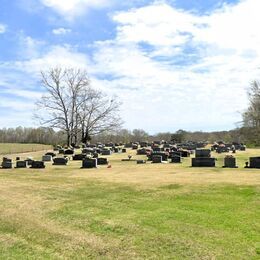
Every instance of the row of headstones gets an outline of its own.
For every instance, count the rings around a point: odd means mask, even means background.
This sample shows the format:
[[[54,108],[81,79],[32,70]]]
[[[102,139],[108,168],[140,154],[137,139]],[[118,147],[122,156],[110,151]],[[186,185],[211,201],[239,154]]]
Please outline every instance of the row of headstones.
[[[86,154],[90,153],[93,154],[110,155],[114,152],[115,153],[126,153],[126,149],[124,148],[120,149],[122,148],[114,147],[116,148],[107,149],[103,148],[105,149],[86,148],[82,149],[82,154]],[[69,149],[63,150],[65,149],[59,149],[58,153],[60,154],[69,155],[74,155],[75,153],[74,149]]]
[[[215,167],[216,158],[211,157],[211,150],[207,149],[197,149],[195,152],[195,158],[192,158],[191,162],[191,166],[194,167]],[[151,159],[153,163],[161,163],[164,161],[168,161],[168,157],[166,153],[160,153],[162,154],[156,153],[158,154],[151,154],[150,160]],[[250,163],[246,162],[245,168],[260,168],[260,157],[250,157],[248,162]],[[226,156],[224,159],[224,166],[222,167],[229,168],[237,168],[236,163],[236,158],[232,156]],[[170,158],[172,163],[181,163],[181,156],[175,155],[174,155]],[[137,163],[141,163],[141,160],[137,162]]]
[[[106,159],[108,158],[84,158],[82,161],[82,168],[94,168],[98,166],[99,165],[106,165],[110,162]],[[28,168],[30,165],[30,168],[39,169],[45,168],[45,162],[43,161],[27,160],[23,160],[25,161],[16,161],[16,165],[15,168]],[[53,165],[61,165],[66,166],[68,163],[68,158],[54,158],[53,161]],[[5,158],[2,163],[1,165],[3,169],[11,169],[13,166],[12,160],[10,159]]]
[[[215,163],[216,159],[214,158],[209,157],[207,158],[199,157],[201,158],[192,158],[192,167],[215,167]],[[227,157],[225,158],[224,159],[224,166],[222,167],[229,168],[237,168],[236,163],[236,158],[232,157]],[[162,155],[153,155],[151,158],[152,163],[159,163],[168,162],[168,160],[166,156],[164,159]],[[182,158],[179,156],[174,156],[170,158],[172,160],[169,162],[174,163],[180,163],[182,162]],[[147,162],[144,160],[136,160],[137,164],[142,164]],[[259,167],[260,169],[260,164]]]

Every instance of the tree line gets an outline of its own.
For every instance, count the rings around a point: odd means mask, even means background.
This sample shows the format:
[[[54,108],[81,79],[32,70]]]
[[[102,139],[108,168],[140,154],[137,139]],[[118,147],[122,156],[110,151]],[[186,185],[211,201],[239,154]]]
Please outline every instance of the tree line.
[[[239,128],[237,129],[228,131],[208,132],[199,132],[201,131],[194,132],[179,130],[173,133],[169,132],[165,132],[157,133],[152,135],[142,129],[126,130],[128,129],[120,129],[113,132],[103,132],[94,136],[93,137],[91,142],[94,143],[99,142],[106,143],[110,142],[117,143],[121,142],[126,143],[140,141],[148,141],[148,142],[164,140],[167,141],[175,140],[176,142],[195,141],[207,141],[212,143],[216,141],[234,142],[240,142],[248,144],[248,136],[243,133],[243,128]],[[52,128],[48,127],[31,128],[21,127],[15,128],[6,128],[0,129],[0,143],[33,143],[57,145],[67,145],[67,137],[66,132],[60,131],[56,131]]]

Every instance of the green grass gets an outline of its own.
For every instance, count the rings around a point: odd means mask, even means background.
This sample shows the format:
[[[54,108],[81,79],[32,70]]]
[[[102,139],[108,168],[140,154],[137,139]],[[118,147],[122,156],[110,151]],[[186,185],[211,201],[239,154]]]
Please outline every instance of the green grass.
[[[22,169],[0,170],[0,259],[260,259],[260,224],[259,219],[260,213],[259,196],[260,170],[245,169],[201,168],[190,168],[190,159],[185,159],[183,164],[156,164],[138,165],[134,162],[121,162],[121,158],[128,156],[118,154],[110,157],[112,168],[101,167],[97,169],[80,169],[80,162],[71,161],[67,167],[55,167],[48,164],[45,170]],[[239,164],[243,165],[248,156],[259,154],[257,149],[237,154]],[[36,152],[35,157],[41,157],[42,152]],[[221,166],[221,156],[217,155]]]
[[[38,151],[51,149],[51,147],[50,145],[34,144],[30,144],[12,143],[0,143],[0,153],[1,155],[10,154],[20,153],[33,152]]]
[[[51,213],[50,216],[64,225],[80,230],[110,239],[119,241],[120,254],[125,254],[124,250],[130,249],[128,254],[144,258],[152,257],[157,258],[165,257],[169,259],[173,257],[180,258],[211,258],[217,256],[231,258],[257,257],[257,222],[260,211],[257,207],[257,190],[253,187],[234,187],[226,186],[220,187],[194,188],[187,192],[180,187],[166,190],[138,191],[128,187],[120,187],[89,184],[68,194],[64,204],[58,209]]]

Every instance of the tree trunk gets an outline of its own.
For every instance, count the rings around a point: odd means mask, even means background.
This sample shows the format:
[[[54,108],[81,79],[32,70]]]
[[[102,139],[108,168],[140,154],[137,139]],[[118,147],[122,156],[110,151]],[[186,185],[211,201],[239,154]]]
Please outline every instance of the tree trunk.
[[[70,144],[70,134],[71,133],[67,132],[67,145],[69,148]]]
[[[85,133],[83,131],[82,136],[82,143],[87,144],[91,139],[90,135],[89,134],[87,130]]]

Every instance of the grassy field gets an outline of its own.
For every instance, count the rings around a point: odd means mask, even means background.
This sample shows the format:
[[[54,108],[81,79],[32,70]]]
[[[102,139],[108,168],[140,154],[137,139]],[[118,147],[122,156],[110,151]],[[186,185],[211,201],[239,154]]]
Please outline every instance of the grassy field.
[[[190,158],[184,159],[183,164],[156,164],[138,165],[134,162],[121,162],[121,158],[126,158],[128,154],[116,154],[109,157],[112,168],[104,166],[94,169],[80,169],[80,162],[71,161],[65,168],[47,164],[47,168],[42,170],[22,169],[0,170],[0,259],[193,259],[260,259],[259,219],[260,213],[259,200],[260,170],[241,168],[250,155],[260,155],[260,150],[252,149],[237,154],[239,169],[222,169],[224,155],[218,155],[217,168],[190,168]],[[42,152],[22,154],[25,157],[30,155],[40,159]],[[129,151],[135,159],[144,156],[135,156],[133,151]]]
[[[11,154],[19,153],[32,152],[38,151],[51,149],[51,147],[50,145],[34,144],[29,144],[11,143],[0,143],[0,155]]]

